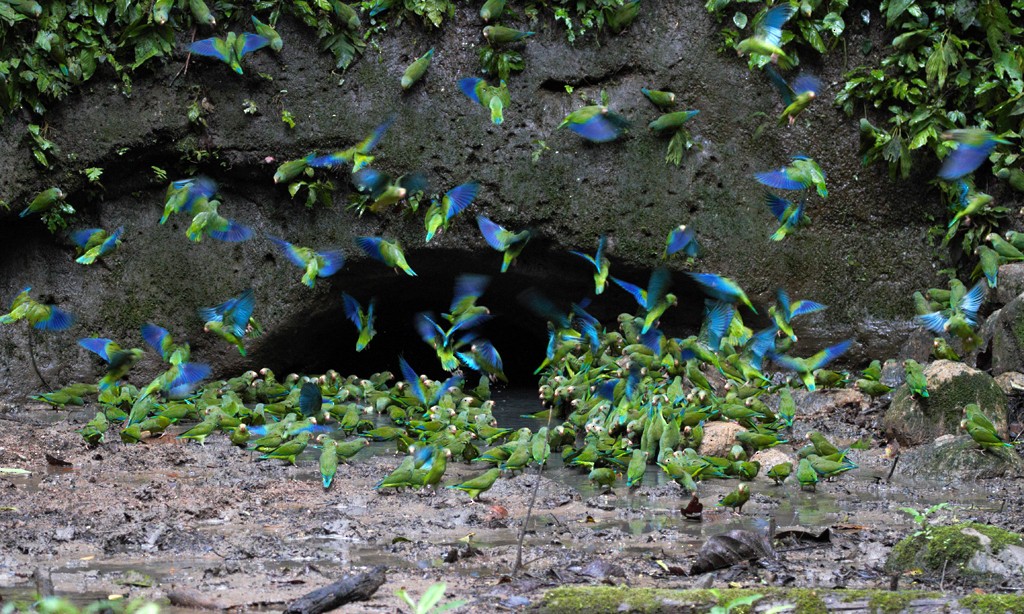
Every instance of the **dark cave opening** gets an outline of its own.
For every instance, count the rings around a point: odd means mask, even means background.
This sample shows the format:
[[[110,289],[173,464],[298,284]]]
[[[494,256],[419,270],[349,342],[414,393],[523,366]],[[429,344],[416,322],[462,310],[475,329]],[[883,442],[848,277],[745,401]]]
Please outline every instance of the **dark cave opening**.
[[[412,277],[394,273],[375,262],[362,260],[346,266],[337,276],[326,280],[331,288],[330,297],[297,320],[269,331],[256,347],[255,357],[278,372],[321,373],[328,369],[360,376],[383,370],[398,372],[398,356],[402,354],[416,371],[434,378],[446,377],[435,352],[417,333],[413,322],[415,313],[428,310],[438,314],[448,310],[456,277],[467,272],[492,276],[490,284],[478,303],[490,308],[493,318],[481,326],[481,336],[490,340],[500,352],[510,387],[534,387],[538,378],[533,372],[544,359],[548,333],[544,319],[534,314],[518,298],[525,289],[534,287],[567,311],[571,302],[590,301],[586,308],[609,330],[615,329],[617,316],[624,312],[637,313],[638,306],[629,294],[609,281],[606,291],[596,297],[588,263],[565,252],[536,252],[524,257],[505,274],[498,273],[501,259],[499,252],[438,249],[411,250],[407,256],[419,275]],[[671,291],[679,296],[679,304],[667,311],[660,323],[667,336],[685,336],[697,332],[702,321],[704,296],[699,287],[682,272],[673,272]],[[371,296],[377,297],[376,336],[362,352],[355,352],[356,328],[343,316],[341,291],[350,293],[365,305]],[[650,271],[615,263],[612,275],[645,287]],[[467,380],[475,381],[477,376],[466,369]]]

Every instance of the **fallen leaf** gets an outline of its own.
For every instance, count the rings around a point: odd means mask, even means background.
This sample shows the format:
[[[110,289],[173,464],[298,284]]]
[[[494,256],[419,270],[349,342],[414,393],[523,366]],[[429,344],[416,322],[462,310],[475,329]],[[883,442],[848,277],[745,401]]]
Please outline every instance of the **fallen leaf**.
[[[690,572],[691,576],[719,569],[726,568],[744,561],[766,557],[775,558],[775,552],[768,540],[763,534],[747,530],[734,530],[710,537],[702,547]]]
[[[18,468],[14,468],[0,467],[0,474],[26,475],[30,474],[31,472],[27,470]]]
[[[63,459],[56,457],[46,453],[45,458],[48,464],[52,466],[61,467],[71,467],[72,463]]]

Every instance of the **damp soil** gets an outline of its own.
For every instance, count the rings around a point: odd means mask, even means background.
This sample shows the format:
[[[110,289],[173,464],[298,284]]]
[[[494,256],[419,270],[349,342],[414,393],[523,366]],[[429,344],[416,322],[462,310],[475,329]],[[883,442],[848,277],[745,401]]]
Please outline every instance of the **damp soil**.
[[[623,485],[606,494],[587,483],[585,475],[554,462],[539,478],[533,472],[504,477],[476,503],[459,491],[379,493],[372,487],[400,462],[393,443],[375,443],[340,469],[330,490],[322,489],[314,451],[307,451],[294,466],[278,461],[257,462],[255,453],[235,447],[217,432],[202,445],[173,438],[184,426],[143,444],[123,445],[112,428],[105,444],[89,449],[75,431],[90,417],[89,408],[60,412],[30,403],[0,409],[0,467],[26,469],[30,474],[0,474],[0,601],[31,597],[35,589],[34,572],[49,573],[56,592],[83,603],[112,595],[161,599],[173,591],[194,591],[218,606],[271,611],[346,574],[384,564],[388,580],[369,601],[346,606],[345,611],[394,612],[402,607],[394,591],[403,587],[416,596],[438,580],[448,584],[447,598],[469,600],[463,611],[484,612],[535,607],[546,589],[570,585],[607,584],[665,588],[756,587],[888,588],[892,581],[882,568],[893,545],[916,527],[900,507],[922,508],[941,501],[952,504],[933,520],[974,520],[1020,531],[1024,518],[1018,503],[1024,494],[1016,481],[928,483],[902,480],[899,469],[886,481],[892,463],[878,446],[854,452],[859,468],[806,493],[790,482],[778,487],[761,476],[751,484],[752,497],[740,515],[714,505],[720,496],[736,487],[735,479],[700,482],[700,497],[705,505],[702,522],[686,521],[680,511],[690,497],[651,466],[642,487],[632,492]],[[827,540],[780,543],[778,560],[764,560],[696,576],[685,575],[707,538],[737,528],[767,532],[797,525]],[[859,437],[862,422],[821,412],[803,417],[799,429],[818,428],[847,444]],[[540,485],[522,551],[523,568],[513,575],[517,540],[537,479]],[[521,425],[522,397],[498,401],[495,413],[503,424]],[[451,462],[444,480],[449,484],[480,471],[478,466]],[[901,578],[900,588],[939,588],[940,579]],[[946,580],[943,590],[966,593]],[[45,455],[71,463],[56,467]]]

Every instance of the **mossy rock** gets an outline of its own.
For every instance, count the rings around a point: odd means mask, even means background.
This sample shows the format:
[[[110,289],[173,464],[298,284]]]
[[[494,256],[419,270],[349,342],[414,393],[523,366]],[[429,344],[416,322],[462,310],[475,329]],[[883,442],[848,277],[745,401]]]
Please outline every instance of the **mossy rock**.
[[[993,526],[970,522],[948,526],[933,526],[904,538],[893,549],[885,566],[887,571],[894,574],[917,570],[936,575],[944,574],[947,579],[962,581],[976,585],[996,584],[1009,580],[1024,580],[1024,539],[1021,535]]]
[[[1024,461],[1014,449],[984,450],[967,435],[955,436],[947,435],[921,446],[906,451],[901,455],[897,471],[901,477],[921,479],[948,479],[954,476],[960,480],[977,480],[999,478],[1008,478],[1024,476]]]
[[[928,365],[924,371],[928,384],[929,397],[915,397],[906,384],[899,387],[894,394],[892,402],[883,419],[882,426],[888,436],[908,445],[917,445],[932,441],[945,434],[957,434],[965,405],[975,402],[984,414],[993,422],[1001,436],[1007,437],[1007,401],[1005,395],[992,377],[985,373],[958,362],[940,360]]]
[[[773,605],[792,604],[796,614],[821,614],[831,611],[850,611],[889,614],[912,611],[1024,612],[1024,595],[972,595],[965,597],[945,596],[938,592],[916,591],[860,590],[762,587],[757,589],[726,589],[713,591],[705,589],[667,589],[591,586],[571,586],[553,589],[545,593],[535,611],[550,614],[594,614],[623,612],[705,614],[714,606],[724,606],[736,600],[755,595],[763,595],[751,607],[736,607],[734,612],[761,612]]]
[[[990,341],[992,374],[997,375],[1010,371],[1024,371],[1024,296],[1018,296],[1010,301],[1006,306],[990,316],[991,324],[985,327],[991,330],[991,339]]]

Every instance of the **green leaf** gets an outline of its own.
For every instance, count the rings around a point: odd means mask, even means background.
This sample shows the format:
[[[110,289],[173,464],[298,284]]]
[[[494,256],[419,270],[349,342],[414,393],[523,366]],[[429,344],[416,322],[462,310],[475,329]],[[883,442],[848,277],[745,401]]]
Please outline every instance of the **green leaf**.
[[[897,18],[905,12],[914,2],[914,0],[889,0],[886,12],[886,19],[887,27],[891,27]]]
[[[19,468],[0,467],[0,474],[21,475],[27,475],[31,473],[31,471]]]
[[[33,155],[38,163],[47,168],[49,168],[50,164],[42,150],[38,149],[33,149]]]
[[[435,583],[428,588],[422,596],[417,607],[417,612],[424,614],[430,612],[439,601],[443,598],[446,587],[446,583]]]
[[[745,28],[748,22],[747,15],[739,11],[734,14],[733,19],[733,23],[741,30]]]
[[[823,18],[822,23],[829,29],[833,36],[839,36],[845,31],[845,22],[839,14],[832,12],[829,13]]]
[[[800,21],[799,27],[805,41],[821,54],[825,54],[827,49],[823,40],[814,25],[808,22]]]

